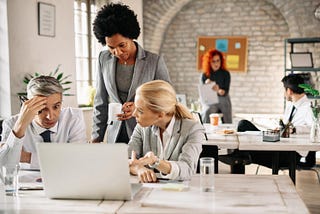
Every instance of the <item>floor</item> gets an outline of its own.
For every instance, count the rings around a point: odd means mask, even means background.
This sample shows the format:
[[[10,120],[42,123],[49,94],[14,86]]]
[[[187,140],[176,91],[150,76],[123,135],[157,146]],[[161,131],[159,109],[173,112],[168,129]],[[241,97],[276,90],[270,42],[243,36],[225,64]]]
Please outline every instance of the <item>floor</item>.
[[[320,185],[318,177],[316,172],[312,170],[297,170],[296,175],[296,188],[298,193],[308,208],[311,214],[320,214]],[[261,166],[255,164],[251,164],[246,166],[246,174],[256,174],[260,175],[265,174],[272,174],[271,169]],[[226,174],[230,173],[230,166],[219,162],[219,174]],[[284,170],[279,172],[279,174],[284,174],[288,175],[288,170]],[[319,167],[318,169],[320,174],[320,159],[317,159],[317,163]]]

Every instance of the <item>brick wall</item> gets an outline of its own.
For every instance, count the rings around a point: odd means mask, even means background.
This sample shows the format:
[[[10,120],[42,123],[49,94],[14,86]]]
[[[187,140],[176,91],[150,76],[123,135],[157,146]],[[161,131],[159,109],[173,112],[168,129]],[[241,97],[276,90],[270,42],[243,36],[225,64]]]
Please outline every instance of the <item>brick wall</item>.
[[[196,68],[197,36],[248,36],[248,65],[246,73],[231,73],[231,85],[230,94],[233,107],[233,113],[283,113],[283,91],[281,80],[284,74],[284,39],[295,37],[320,37],[320,21],[314,17],[314,11],[320,4],[320,0],[258,0],[254,1],[250,0],[173,0],[143,0],[144,38],[144,47],[148,50],[164,55],[169,71],[177,93],[187,94],[188,106],[191,101],[198,100],[198,94],[197,87],[200,75]],[[299,49],[306,51],[318,51],[318,55],[313,59],[320,68],[320,45],[300,45]]]

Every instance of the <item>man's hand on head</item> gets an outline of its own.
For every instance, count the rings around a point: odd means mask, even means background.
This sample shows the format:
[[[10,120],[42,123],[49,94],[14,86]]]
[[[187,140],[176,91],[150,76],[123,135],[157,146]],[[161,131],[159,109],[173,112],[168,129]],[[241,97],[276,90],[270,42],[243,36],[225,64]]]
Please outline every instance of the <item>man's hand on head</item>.
[[[23,137],[25,133],[25,131],[27,127],[38,113],[40,111],[46,107],[47,99],[47,97],[41,96],[36,96],[26,101],[22,104],[20,111],[18,120],[17,120],[13,129],[14,134],[19,138]]]

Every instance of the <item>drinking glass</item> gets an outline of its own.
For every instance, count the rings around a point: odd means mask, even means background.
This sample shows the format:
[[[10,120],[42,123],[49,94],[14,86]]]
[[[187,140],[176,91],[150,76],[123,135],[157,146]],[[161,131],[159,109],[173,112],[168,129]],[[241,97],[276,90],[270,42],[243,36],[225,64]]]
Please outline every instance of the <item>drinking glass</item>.
[[[206,192],[212,192],[214,189],[214,158],[210,157],[203,157],[201,158],[200,159],[200,187],[201,191]]]

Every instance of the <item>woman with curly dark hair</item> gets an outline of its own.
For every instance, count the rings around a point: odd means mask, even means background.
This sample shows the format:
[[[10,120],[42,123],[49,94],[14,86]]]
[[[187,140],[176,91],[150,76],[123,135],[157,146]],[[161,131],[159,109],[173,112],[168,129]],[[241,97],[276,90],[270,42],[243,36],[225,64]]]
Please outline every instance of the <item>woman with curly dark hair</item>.
[[[146,82],[157,79],[164,80],[170,82],[168,71],[165,63],[163,57],[154,54],[145,50],[135,41],[140,34],[140,29],[136,14],[127,5],[111,3],[102,7],[95,19],[93,25],[93,30],[96,37],[101,44],[108,47],[108,50],[104,50],[99,53],[98,66],[96,77],[96,95],[94,101],[92,140],[94,142],[102,142],[107,131],[107,143],[123,142],[128,143],[133,130],[136,125],[136,120],[131,116],[134,109],[134,99],[136,88]],[[122,114],[118,114],[118,120],[114,121],[108,120],[108,103],[122,103]]]
[[[219,51],[215,49],[210,49],[204,54],[202,62],[202,67],[203,73],[201,79],[202,84],[207,84],[212,82],[216,82],[211,89],[218,95],[219,102],[217,104],[207,105],[203,105],[202,116],[203,121],[207,123],[210,122],[209,117],[211,113],[223,113],[223,123],[232,123],[232,110],[231,101],[229,96],[229,92],[230,84],[231,79],[229,71],[227,71],[223,54]]]

